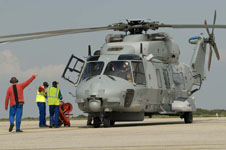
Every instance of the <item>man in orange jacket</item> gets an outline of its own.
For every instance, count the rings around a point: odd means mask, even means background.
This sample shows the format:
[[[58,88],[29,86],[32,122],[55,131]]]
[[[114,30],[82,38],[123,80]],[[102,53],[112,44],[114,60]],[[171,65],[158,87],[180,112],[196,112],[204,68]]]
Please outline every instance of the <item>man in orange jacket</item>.
[[[16,114],[16,132],[23,132],[20,128],[21,121],[23,109],[24,99],[23,92],[24,88],[25,88],[36,78],[37,74],[38,73],[34,73],[28,80],[22,83],[18,84],[17,85],[18,81],[16,77],[12,77],[10,81],[10,83],[13,85],[9,87],[6,94],[5,103],[5,110],[9,109],[8,108],[8,104],[10,99],[10,105],[9,118],[10,124],[9,131],[10,133],[13,129],[14,125],[14,119]]]

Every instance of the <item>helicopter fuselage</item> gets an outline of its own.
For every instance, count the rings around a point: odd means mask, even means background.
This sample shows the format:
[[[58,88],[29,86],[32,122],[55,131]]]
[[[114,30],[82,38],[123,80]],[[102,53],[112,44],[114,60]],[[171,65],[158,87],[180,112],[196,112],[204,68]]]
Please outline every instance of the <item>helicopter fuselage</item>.
[[[139,121],[143,120],[145,115],[150,116],[154,114],[173,115],[178,115],[183,118],[185,113],[193,113],[196,109],[193,96],[192,98],[194,79],[194,70],[188,65],[179,63],[178,61],[180,52],[178,45],[165,33],[160,33],[158,34],[150,35],[146,34],[130,35],[123,37],[123,35],[110,35],[106,37],[106,42],[102,47],[99,55],[90,56],[83,66],[79,78],[76,93],[76,101],[80,109],[85,112],[90,114],[94,119],[94,122],[102,123],[107,126],[110,122],[121,121]]]

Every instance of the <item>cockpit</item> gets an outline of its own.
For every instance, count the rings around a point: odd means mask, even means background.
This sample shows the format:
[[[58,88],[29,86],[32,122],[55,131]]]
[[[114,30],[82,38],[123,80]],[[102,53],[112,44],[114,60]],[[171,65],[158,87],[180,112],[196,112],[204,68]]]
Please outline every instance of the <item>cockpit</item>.
[[[98,75],[100,75],[102,71],[104,66],[104,62],[88,62],[86,65],[85,69],[82,75],[81,80],[82,80]]]
[[[130,82],[132,82],[132,76],[130,63],[127,61],[112,61],[108,63],[103,74],[106,75],[118,77],[126,80]]]
[[[120,55],[118,58],[118,60],[110,61],[109,62],[99,61],[97,57],[95,59],[95,56],[91,58],[87,59],[87,62],[84,70],[81,77],[80,81],[89,79],[95,76],[103,74],[104,75],[106,75],[112,78],[113,80],[115,77],[120,78],[126,80],[129,82],[144,85],[146,84],[145,74],[142,60],[139,56],[135,55]]]

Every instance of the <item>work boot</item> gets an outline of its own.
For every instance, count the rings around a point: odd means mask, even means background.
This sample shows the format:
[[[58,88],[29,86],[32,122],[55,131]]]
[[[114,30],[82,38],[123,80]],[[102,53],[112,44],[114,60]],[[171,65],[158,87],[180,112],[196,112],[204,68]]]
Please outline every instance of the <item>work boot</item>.
[[[40,128],[44,128],[49,127],[48,125],[41,125]]]
[[[19,129],[17,130],[15,131],[17,132],[24,132],[20,129]]]
[[[9,132],[12,132],[14,125],[15,124],[11,123],[9,128]]]

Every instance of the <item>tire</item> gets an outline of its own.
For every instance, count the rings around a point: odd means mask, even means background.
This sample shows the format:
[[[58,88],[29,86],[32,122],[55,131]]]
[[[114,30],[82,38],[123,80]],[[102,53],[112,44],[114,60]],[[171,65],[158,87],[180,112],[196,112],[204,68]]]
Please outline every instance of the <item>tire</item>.
[[[193,116],[192,112],[185,112],[184,115],[184,121],[187,125],[187,123],[192,123],[193,121]]]
[[[94,128],[99,128],[101,124],[101,121],[99,117],[95,117],[94,119],[94,123],[93,124]]]
[[[111,126],[111,122],[109,118],[105,118],[104,117],[103,122],[104,127],[110,127]]]
[[[115,121],[114,120],[110,120],[110,125],[113,126],[115,125]]]

